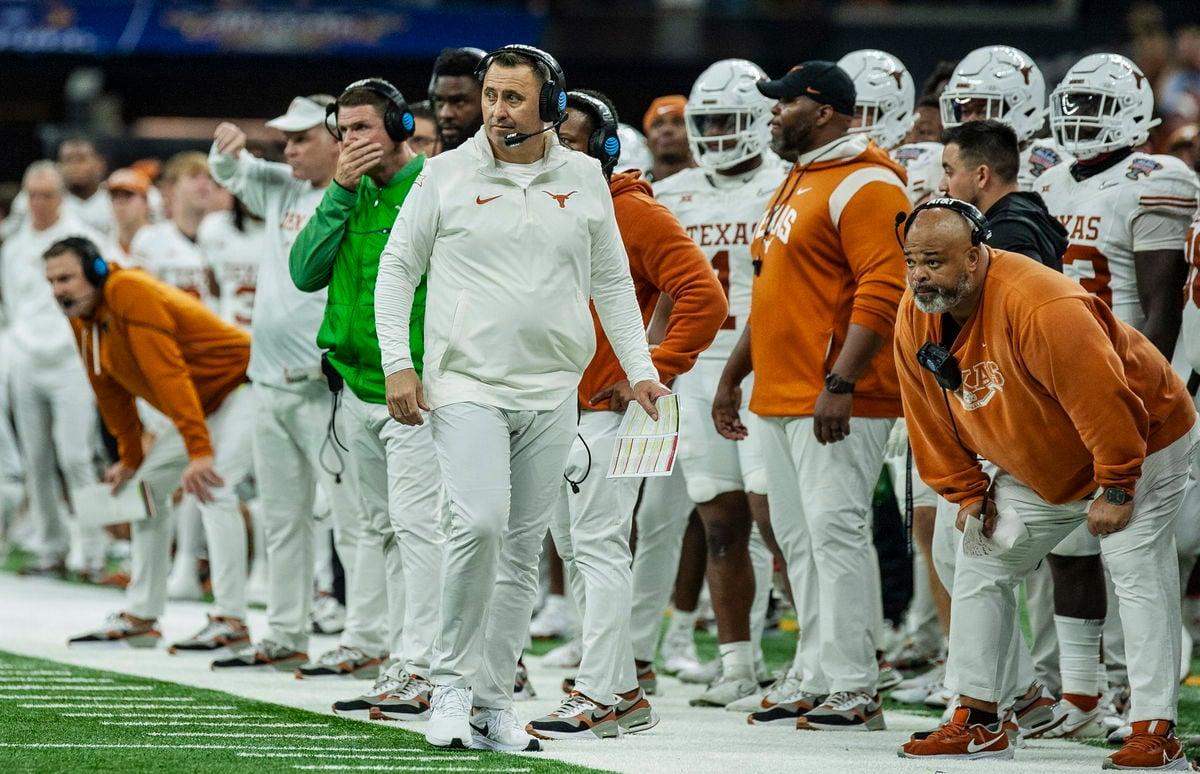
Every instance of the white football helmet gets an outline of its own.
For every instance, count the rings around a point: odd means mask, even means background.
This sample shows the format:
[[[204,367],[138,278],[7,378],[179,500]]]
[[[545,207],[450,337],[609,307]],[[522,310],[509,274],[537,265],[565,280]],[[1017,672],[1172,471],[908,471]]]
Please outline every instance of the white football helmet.
[[[960,125],[965,120],[994,119],[1010,126],[1016,133],[1020,142],[1028,142],[1045,124],[1046,89],[1043,76],[1033,59],[1018,49],[1008,46],[994,45],[971,51],[956,67],[939,100],[943,127],[948,128]],[[984,104],[973,104],[977,99]]]
[[[914,207],[939,192],[940,183],[944,175],[942,164],[943,144],[935,142],[921,142],[902,145],[891,152],[892,158],[898,163],[905,167],[907,180],[906,189],[911,203]]]
[[[694,158],[700,166],[710,171],[727,170],[764,152],[769,147],[771,112],[776,101],[761,94],[755,85],[758,81],[767,79],[765,72],[757,65],[745,59],[727,59],[716,62],[705,70],[694,84],[685,107],[685,123]]]
[[[902,142],[914,123],[915,83],[910,73],[898,59],[887,52],[871,49],[862,49],[845,54],[836,64],[853,79],[856,91],[856,110],[860,115],[860,125],[849,131],[868,133],[884,149],[894,148]]]
[[[1050,97],[1050,125],[1056,141],[1064,149],[1078,158],[1087,159],[1118,149],[1140,145],[1148,139],[1150,129],[1159,124],[1159,119],[1153,118],[1154,100],[1152,88],[1146,76],[1133,62],[1120,54],[1091,54],[1072,66]]]
[[[634,170],[645,171],[652,166],[653,160],[648,148],[646,139],[639,130],[625,123],[618,123],[618,136],[620,143],[620,158],[615,168],[617,172]]]

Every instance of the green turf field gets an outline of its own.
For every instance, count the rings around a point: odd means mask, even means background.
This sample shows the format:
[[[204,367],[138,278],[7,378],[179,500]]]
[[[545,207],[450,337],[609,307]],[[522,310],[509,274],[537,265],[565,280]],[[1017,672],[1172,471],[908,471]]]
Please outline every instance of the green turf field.
[[[247,699],[220,692],[20,656],[0,651],[0,769],[6,772],[220,772],[313,772],[322,771],[503,772],[549,774],[596,771],[531,754],[511,755],[478,751],[442,752],[427,745],[420,734],[394,727],[344,719]]]

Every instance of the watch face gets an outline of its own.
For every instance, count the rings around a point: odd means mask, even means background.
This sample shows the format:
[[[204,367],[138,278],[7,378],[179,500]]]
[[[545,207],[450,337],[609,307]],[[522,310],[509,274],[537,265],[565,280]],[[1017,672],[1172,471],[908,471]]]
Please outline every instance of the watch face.
[[[1115,488],[1107,488],[1104,493],[1107,501],[1113,504],[1122,505],[1128,501],[1129,497],[1127,493],[1123,490]]]

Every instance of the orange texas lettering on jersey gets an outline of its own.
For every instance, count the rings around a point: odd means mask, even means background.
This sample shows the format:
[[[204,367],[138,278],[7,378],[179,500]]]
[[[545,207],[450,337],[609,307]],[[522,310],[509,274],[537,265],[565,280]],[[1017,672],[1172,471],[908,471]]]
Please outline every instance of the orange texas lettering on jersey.
[[[1095,241],[1099,239],[1102,220],[1101,216],[1089,216],[1065,214],[1061,214],[1056,217],[1068,231],[1069,239],[1073,241]]]
[[[687,225],[686,229],[688,234],[699,247],[750,245],[751,231],[753,224],[742,223],[707,223]]]

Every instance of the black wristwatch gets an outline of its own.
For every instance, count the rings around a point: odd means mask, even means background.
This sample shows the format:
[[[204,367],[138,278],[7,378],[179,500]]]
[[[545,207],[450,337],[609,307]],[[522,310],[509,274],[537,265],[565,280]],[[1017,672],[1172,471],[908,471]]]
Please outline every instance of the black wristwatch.
[[[1115,487],[1107,487],[1104,491],[1104,497],[1107,502],[1114,505],[1123,505],[1129,502],[1132,498],[1126,491]]]
[[[848,394],[853,392],[855,385],[853,381],[846,380],[834,373],[829,373],[824,380],[824,389],[833,394]]]

